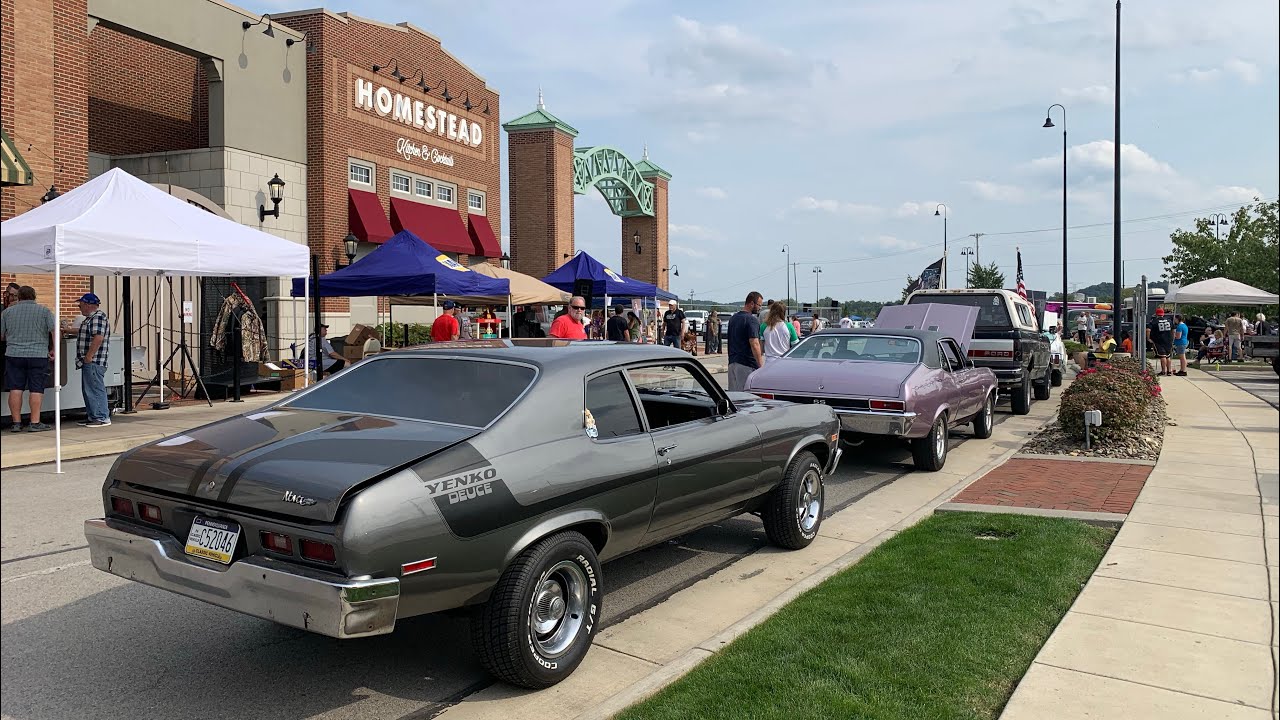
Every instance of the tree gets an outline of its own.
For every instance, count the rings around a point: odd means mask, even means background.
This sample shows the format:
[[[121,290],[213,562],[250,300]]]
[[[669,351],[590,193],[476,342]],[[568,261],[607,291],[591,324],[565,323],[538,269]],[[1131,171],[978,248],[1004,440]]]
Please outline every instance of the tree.
[[[1182,285],[1217,277],[1226,277],[1274,293],[1280,291],[1280,247],[1277,217],[1280,201],[1265,203],[1256,198],[1254,202],[1243,206],[1235,212],[1225,237],[1217,239],[1208,219],[1196,218],[1194,230],[1177,229],[1170,235],[1174,248],[1172,254],[1164,257],[1165,277]]]
[[[907,298],[914,289],[918,281],[918,277],[907,274],[907,282],[905,287],[902,292],[901,301],[905,302]]]
[[[976,263],[970,266],[967,278],[967,287],[972,288],[995,289],[1004,288],[1005,276],[998,268],[996,262],[992,261],[989,265],[983,266]]]

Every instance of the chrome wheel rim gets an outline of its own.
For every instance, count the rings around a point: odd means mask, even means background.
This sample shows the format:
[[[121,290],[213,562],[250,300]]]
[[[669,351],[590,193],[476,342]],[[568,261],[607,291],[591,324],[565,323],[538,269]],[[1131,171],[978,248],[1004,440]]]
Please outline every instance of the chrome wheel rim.
[[[994,396],[989,395],[986,400],[984,410],[983,412],[985,425],[989,427],[991,424],[993,412],[994,400]]]
[[[576,639],[585,619],[587,605],[588,585],[585,573],[577,562],[570,560],[563,560],[548,569],[537,584],[530,606],[530,626],[534,641],[540,654],[549,657],[556,657],[565,653]]]
[[[942,421],[939,421],[939,423],[935,428],[935,437],[934,442],[935,456],[939,458],[943,457],[945,450],[945,427]]]
[[[801,479],[798,493],[797,522],[800,529],[805,532],[811,532],[820,520],[822,500],[824,490],[821,475],[816,469],[809,468]]]

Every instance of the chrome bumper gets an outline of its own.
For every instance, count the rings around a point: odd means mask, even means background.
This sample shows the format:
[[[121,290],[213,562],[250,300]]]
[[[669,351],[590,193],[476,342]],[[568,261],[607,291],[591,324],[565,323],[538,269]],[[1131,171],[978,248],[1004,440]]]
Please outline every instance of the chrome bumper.
[[[991,368],[998,381],[999,386],[1003,388],[1011,386],[1021,385],[1025,376],[1025,370],[1020,367],[1009,369],[1003,369]]]
[[[836,409],[836,413],[841,423],[842,431],[879,435],[906,436],[910,431],[917,415],[912,412],[902,413],[856,410]]]
[[[842,449],[837,446],[829,458],[827,466],[823,471],[823,477],[829,477],[836,471],[842,455]]]
[[[84,526],[93,566],[108,573],[267,620],[340,639],[387,634],[394,629],[399,597],[399,579],[350,580],[304,567],[260,557],[247,557],[221,569],[189,558],[177,540],[166,533],[111,519],[88,519]]]

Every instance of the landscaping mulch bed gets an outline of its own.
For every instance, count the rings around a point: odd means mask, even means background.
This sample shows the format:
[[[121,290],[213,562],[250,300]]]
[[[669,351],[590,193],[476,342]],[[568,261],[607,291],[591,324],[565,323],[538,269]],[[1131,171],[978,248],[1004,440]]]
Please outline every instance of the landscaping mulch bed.
[[[1026,444],[1021,453],[1028,454],[1057,455],[1076,457],[1094,457],[1120,459],[1157,460],[1161,451],[1164,429],[1169,424],[1165,401],[1158,399],[1148,407],[1147,413],[1135,432],[1126,437],[1101,444],[1094,442],[1091,449],[1085,450],[1083,442],[1067,435],[1059,426],[1056,420],[1048,425]]]

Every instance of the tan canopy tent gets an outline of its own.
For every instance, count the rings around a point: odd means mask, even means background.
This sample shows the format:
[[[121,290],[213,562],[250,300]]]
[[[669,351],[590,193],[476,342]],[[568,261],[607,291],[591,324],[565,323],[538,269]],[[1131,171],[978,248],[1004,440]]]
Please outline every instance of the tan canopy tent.
[[[570,294],[562,291],[536,278],[511,270],[485,263],[480,263],[467,267],[471,271],[495,278],[509,280],[511,295],[490,298],[469,296],[461,298],[442,295],[436,296],[399,296],[391,298],[391,303],[395,305],[433,305],[446,298],[470,304],[483,305],[487,304],[494,305],[507,304],[515,306],[524,305],[565,304],[570,298]]]

